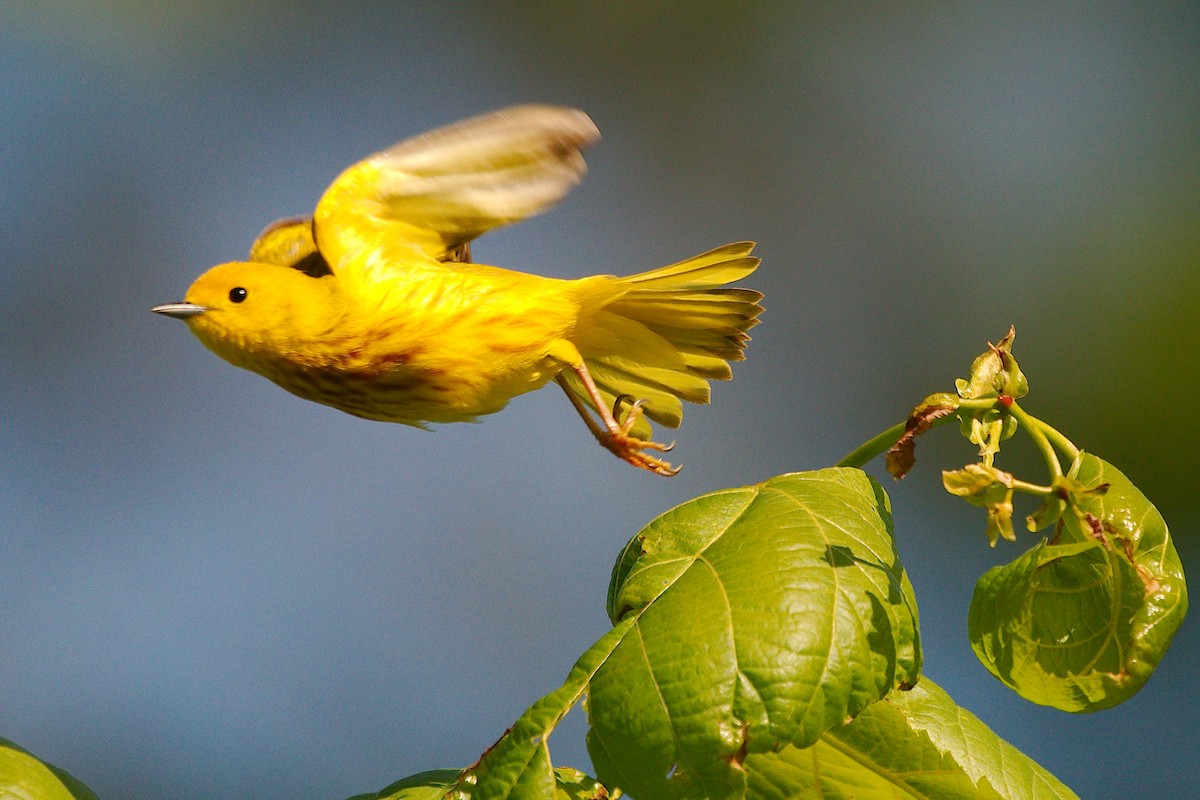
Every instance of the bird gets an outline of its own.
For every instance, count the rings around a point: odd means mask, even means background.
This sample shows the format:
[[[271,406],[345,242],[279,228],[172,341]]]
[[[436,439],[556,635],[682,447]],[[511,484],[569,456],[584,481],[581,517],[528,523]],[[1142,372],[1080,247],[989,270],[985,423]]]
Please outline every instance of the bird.
[[[182,301],[153,306],[152,312],[184,321],[203,345],[228,362],[261,375],[295,395],[364,418],[419,427],[470,420],[502,410],[512,398],[556,381],[600,445],[631,465],[668,477],[680,471],[661,455],[675,446],[654,441],[649,420],[674,429],[682,422],[682,402],[709,403],[709,380],[729,380],[763,311],[761,292],[730,286],[758,268],[753,242],[734,242],[657,269],[621,277],[605,274],[577,279],[551,278],[473,262],[470,244],[484,232],[540,213],[559,202],[587,173],[582,151],[599,139],[599,130],[586,113],[569,107],[532,104],[505,108],[450,124],[403,141],[348,167],[327,187],[310,216],[285,218],[267,226],[253,243],[247,260],[216,265],[195,280]]]

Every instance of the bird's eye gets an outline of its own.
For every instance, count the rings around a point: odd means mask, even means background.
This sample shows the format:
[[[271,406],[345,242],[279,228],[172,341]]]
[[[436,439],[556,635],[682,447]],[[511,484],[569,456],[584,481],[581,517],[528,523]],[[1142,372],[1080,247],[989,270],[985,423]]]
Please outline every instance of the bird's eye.
[[[241,287],[235,287],[229,291],[229,298],[232,303],[242,303],[247,297],[248,293],[246,289]]]

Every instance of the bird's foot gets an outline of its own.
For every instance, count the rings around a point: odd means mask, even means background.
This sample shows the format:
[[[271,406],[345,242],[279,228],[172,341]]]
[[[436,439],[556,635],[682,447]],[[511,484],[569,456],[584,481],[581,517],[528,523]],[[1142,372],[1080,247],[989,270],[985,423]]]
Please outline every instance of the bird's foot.
[[[643,401],[638,400],[631,403],[622,420],[621,407],[631,398],[623,397],[617,399],[613,409],[613,418],[621,421],[608,428],[606,435],[600,438],[601,444],[619,458],[634,466],[665,476],[675,476],[682,468],[674,466],[665,460],[652,455],[646,451],[668,452],[673,449],[674,443],[667,444],[635,438],[630,432],[643,414]]]

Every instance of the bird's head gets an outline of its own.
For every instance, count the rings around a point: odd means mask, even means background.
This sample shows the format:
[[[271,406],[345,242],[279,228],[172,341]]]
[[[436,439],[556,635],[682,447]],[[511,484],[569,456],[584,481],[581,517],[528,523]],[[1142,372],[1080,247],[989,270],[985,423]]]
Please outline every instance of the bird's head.
[[[155,306],[151,311],[183,320],[204,345],[226,360],[236,365],[260,371],[261,360],[280,357],[303,361],[304,352],[321,333],[329,331],[333,324],[332,277],[315,278],[290,267],[262,263],[232,262],[214,267],[199,277],[187,291],[183,302]]]

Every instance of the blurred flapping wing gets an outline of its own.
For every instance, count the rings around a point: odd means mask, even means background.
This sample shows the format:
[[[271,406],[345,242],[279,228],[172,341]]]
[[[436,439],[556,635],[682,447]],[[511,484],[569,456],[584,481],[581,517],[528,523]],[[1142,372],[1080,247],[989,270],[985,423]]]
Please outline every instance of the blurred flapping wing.
[[[579,110],[543,105],[527,105],[504,109],[448,125],[404,141],[345,170],[327,190],[315,210],[315,242],[334,271],[348,260],[385,245],[389,253],[405,249],[439,260],[458,260],[466,243],[490,229],[540,213],[560,200],[587,172],[580,151],[598,139],[599,132],[588,116]]]

